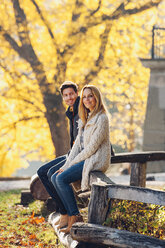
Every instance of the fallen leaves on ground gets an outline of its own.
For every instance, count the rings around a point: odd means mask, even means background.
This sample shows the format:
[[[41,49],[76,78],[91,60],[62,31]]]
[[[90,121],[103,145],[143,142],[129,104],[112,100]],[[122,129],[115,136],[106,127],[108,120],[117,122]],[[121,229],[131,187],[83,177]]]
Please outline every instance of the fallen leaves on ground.
[[[24,247],[31,248],[35,247],[38,248],[59,248],[63,246],[58,244],[58,240],[52,227],[47,220],[48,214],[44,208],[43,202],[39,201],[35,201],[26,207],[20,205],[20,191],[12,191],[8,192],[0,192],[0,248],[26,248]]]
[[[45,222],[45,218],[43,217],[35,217],[34,214],[35,216],[34,210],[32,214],[27,220],[26,220],[21,223],[24,224],[29,224],[27,223],[35,224],[39,224]]]

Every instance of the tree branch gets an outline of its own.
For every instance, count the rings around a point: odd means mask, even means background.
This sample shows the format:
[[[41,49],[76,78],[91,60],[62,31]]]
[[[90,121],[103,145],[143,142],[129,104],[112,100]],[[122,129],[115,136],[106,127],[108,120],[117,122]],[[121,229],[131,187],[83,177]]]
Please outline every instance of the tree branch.
[[[110,20],[114,20],[120,18],[122,16],[127,16],[140,13],[146,10],[151,8],[156,7],[160,4],[161,1],[162,3],[162,0],[158,0],[154,1],[149,1],[145,4],[141,6],[138,9],[138,7],[131,9],[125,9],[126,5],[130,2],[129,1],[126,3],[123,2],[114,12],[111,16],[107,15],[102,15],[102,19],[103,21]]]
[[[18,55],[29,63],[30,65],[34,63],[35,64],[37,65],[38,64],[34,62],[37,60],[38,62],[38,59],[35,54],[34,51],[31,46],[27,44],[23,44],[22,46],[19,46],[12,36],[6,31],[4,30],[2,26],[0,26],[0,31],[2,34],[2,35],[4,38]],[[22,41],[24,40],[22,39],[21,39]],[[28,51],[29,50],[31,51]]]
[[[84,82],[86,84],[87,84],[95,78],[101,70],[103,66],[104,57],[106,49],[106,47],[108,43],[109,32],[110,32],[112,24],[110,22],[106,23],[106,26],[103,33],[100,37],[101,39],[101,43],[99,51],[99,55],[96,61],[95,62],[94,68],[96,69],[91,69],[85,77]]]
[[[18,28],[18,32],[19,38],[22,44],[21,51],[19,51],[15,50],[20,53],[18,54],[27,61],[32,66],[37,65],[41,65],[38,58],[35,53],[31,44],[30,37],[29,39],[29,34],[27,24],[27,20],[24,12],[22,8],[20,7],[19,0],[13,0],[13,7],[15,14],[16,23]],[[11,45],[13,44],[11,43],[10,43]]]
[[[39,15],[41,19],[45,25],[52,40],[54,45],[55,45],[56,48],[59,53],[59,49],[54,35],[52,31],[48,22],[43,15],[42,11],[41,10],[35,0],[31,0],[31,1],[35,7],[37,12]]]
[[[28,100],[30,99],[27,99],[21,95],[22,94],[17,93],[17,96],[13,97],[15,96],[8,96],[8,95],[4,93],[3,92],[2,97],[7,97],[8,100],[15,100],[19,101],[18,100],[22,102],[22,104],[25,103],[26,105],[25,107],[27,108],[27,104],[28,105],[31,105],[34,111],[37,111],[43,114],[43,118],[45,116],[45,112],[38,106],[33,103],[35,102]]]
[[[94,10],[90,12],[90,16],[92,16],[96,14],[100,9],[101,8],[102,0],[99,0],[98,7]]]
[[[123,16],[126,16],[136,14],[144,11],[153,7],[155,7],[159,5],[159,3],[163,0],[150,1],[143,5],[138,8],[129,9],[125,9],[125,8],[130,2],[130,0],[129,0],[122,2],[116,10],[110,15],[103,15],[99,17],[92,16],[92,18],[91,19],[89,15],[87,19],[88,20],[87,23],[82,26],[78,27],[76,30],[72,31],[69,35],[69,39],[71,39],[73,35],[74,36],[79,36],[79,38],[77,38],[79,44],[81,41],[82,37],[86,34],[89,29],[93,27],[101,24],[107,21],[108,20],[112,21],[116,19],[118,19]],[[73,54],[73,52],[77,45],[77,43],[70,45],[66,45],[62,55],[71,54]],[[97,9],[95,11],[100,8],[101,4],[101,1],[99,1],[99,5]],[[92,71],[93,74],[96,74],[94,73],[96,72]]]
[[[81,33],[81,34],[85,34],[88,30],[88,29],[103,23],[104,21],[109,20],[113,20],[118,19],[123,16],[127,16],[143,12],[144,11],[151,8],[156,7],[162,2],[162,0],[150,1],[143,5],[138,8],[129,9],[125,9],[125,8],[128,4],[130,2],[129,0],[126,2],[122,2],[119,6],[111,15],[107,15],[103,14],[102,16],[90,18],[86,25],[84,25],[80,27],[75,31],[73,31],[70,35],[70,36],[74,36]]]
[[[13,7],[14,9],[16,22],[17,24],[19,37],[22,44],[22,45],[28,43],[29,41],[28,31],[27,26],[27,22],[26,17],[23,10],[20,6],[19,4],[19,0],[13,0]],[[22,29],[22,24],[23,22],[23,26],[27,28]]]
[[[34,52],[34,51],[31,46],[31,43],[30,45],[26,43],[21,46],[19,46],[12,36],[6,31],[4,30],[2,26],[0,26],[0,31],[5,40],[9,43],[9,44],[18,55],[25,60],[30,63],[30,65],[34,63],[37,65],[38,64],[34,62],[37,60],[38,62],[38,59]],[[21,37],[22,42],[24,41],[23,37],[22,39]]]
[[[49,90],[51,91],[48,84],[47,85],[47,80],[43,66],[36,54],[33,48],[30,40],[29,35],[27,24],[26,17],[22,8],[20,7],[19,0],[13,0],[13,6],[15,14],[16,23],[18,27],[18,32],[20,40],[22,44],[21,48],[15,41],[8,33],[4,31],[3,35],[5,39],[10,45],[19,55],[22,58],[27,62],[29,63],[32,68],[39,83],[41,90],[42,93],[49,92]],[[0,32],[2,28],[3,27],[0,27]]]
[[[38,116],[26,117],[24,117],[14,122],[9,125],[2,127],[1,131],[5,130],[3,129],[9,129],[7,131],[1,134],[1,138],[2,137],[8,134],[9,131],[14,128],[15,129],[17,124],[21,123],[19,122],[29,121],[35,119],[39,119],[44,117],[39,115]]]
[[[84,5],[83,1],[81,0],[75,0],[75,4],[74,9],[72,13],[72,17],[71,19],[72,21],[71,26],[71,30],[74,30],[74,27],[78,26],[77,25],[77,23],[76,23],[80,17],[82,13],[82,8]],[[62,52],[60,52],[60,56],[64,56],[71,50],[75,48],[77,44],[71,44],[73,45],[67,44],[66,44]],[[70,37],[70,34],[67,36]],[[70,40],[70,39],[71,38],[67,39]]]
[[[20,75],[16,70],[13,72],[12,72],[8,69],[7,65],[2,64],[2,61],[1,63],[0,61],[0,66],[4,71],[8,73],[13,80],[18,79],[18,78],[21,79],[21,76],[22,75],[24,76],[29,80],[35,81],[34,80],[33,78],[29,78],[31,77],[25,72],[22,72],[22,74]],[[4,63],[4,59],[1,58],[1,61],[3,60]]]
[[[12,139],[11,138],[8,144],[8,148],[7,146],[6,151],[2,152],[1,152],[0,163],[0,175],[4,174],[3,173],[3,171],[5,167],[5,161],[6,157],[10,150],[12,150],[13,145],[14,145],[16,136]],[[0,150],[2,151],[4,147],[0,147]]]
[[[15,38],[12,38],[8,32],[4,30],[2,26],[0,24],[0,31],[5,40],[9,43],[12,48],[22,57],[21,54],[21,48],[14,39]]]
[[[72,21],[75,22],[78,20],[81,15],[82,14],[80,10],[81,10],[82,6],[84,6],[84,4],[82,0],[75,0],[75,4],[74,9],[72,13]]]
[[[13,97],[9,96],[6,91],[6,90],[0,94],[2,95],[0,96],[7,97],[7,99],[19,100],[29,104],[33,106],[33,108],[34,106],[36,111],[41,111],[39,112],[44,113],[42,109],[38,106],[34,105],[34,102],[29,100],[30,99],[25,99],[25,97],[23,97],[20,93],[19,89],[17,88],[17,84],[13,83],[15,84],[10,84],[10,89],[13,88],[14,88],[16,94],[15,95],[17,96]],[[18,77],[20,80],[21,76],[15,71],[14,73],[8,70],[8,68],[0,63],[0,67],[6,72],[8,73],[13,81],[13,82],[18,81]],[[35,99],[37,99],[36,94],[36,92],[31,90],[29,91],[28,92],[28,96],[29,98],[29,94],[33,93],[35,95]],[[40,99],[37,100],[40,101]],[[29,77],[28,78],[29,80]]]

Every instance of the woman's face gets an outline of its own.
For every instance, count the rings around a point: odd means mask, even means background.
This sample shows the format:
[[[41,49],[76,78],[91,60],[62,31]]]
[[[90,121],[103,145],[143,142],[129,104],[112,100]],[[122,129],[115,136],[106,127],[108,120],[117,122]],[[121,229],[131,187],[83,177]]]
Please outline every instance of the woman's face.
[[[90,110],[90,112],[93,111],[94,107],[95,109],[96,104],[96,100],[91,90],[92,89],[86,88],[83,92],[83,97],[82,95],[83,99],[83,103],[86,108]]]

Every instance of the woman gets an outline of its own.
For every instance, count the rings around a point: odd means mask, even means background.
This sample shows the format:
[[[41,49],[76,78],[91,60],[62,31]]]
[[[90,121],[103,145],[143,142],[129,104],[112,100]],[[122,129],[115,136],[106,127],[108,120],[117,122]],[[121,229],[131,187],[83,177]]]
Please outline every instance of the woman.
[[[96,87],[92,85],[87,85],[82,89],[79,108],[79,115],[80,119],[78,125],[79,128],[78,135],[70,153],[65,163],[51,178],[51,180],[66,209],[67,213],[65,216],[60,216],[64,223],[69,225],[65,228],[60,231],[65,233],[69,233],[72,225],[76,222],[80,222],[83,221],[82,217],[79,212],[74,195],[72,188],[70,184],[76,181],[81,179],[81,187],[82,191],[83,191],[89,188],[89,174],[91,171],[98,170],[105,172],[109,166],[111,153],[110,145],[109,128],[109,122],[105,107],[103,103],[100,91]]]

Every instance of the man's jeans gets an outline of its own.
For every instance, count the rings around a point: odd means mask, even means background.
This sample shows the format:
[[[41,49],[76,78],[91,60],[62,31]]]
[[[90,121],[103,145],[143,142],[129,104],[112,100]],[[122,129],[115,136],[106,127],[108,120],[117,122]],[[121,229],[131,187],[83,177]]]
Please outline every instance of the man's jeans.
[[[51,181],[51,179],[50,181],[52,175],[63,166],[66,160],[66,155],[59,157],[44,165],[38,169],[37,173],[39,177],[46,189],[50,196],[54,199],[55,199],[56,204],[59,209],[59,212],[62,214],[66,214],[67,212],[63,203],[58,195],[58,194]]]
[[[51,181],[54,186],[64,205],[68,215],[70,216],[79,214],[79,212],[73,190],[70,184],[71,183],[76,181],[82,179],[82,174],[84,163],[84,161],[81,162],[76,164],[67,169],[61,173],[59,174],[56,173],[51,177]]]

